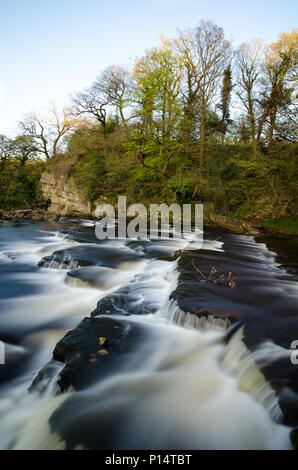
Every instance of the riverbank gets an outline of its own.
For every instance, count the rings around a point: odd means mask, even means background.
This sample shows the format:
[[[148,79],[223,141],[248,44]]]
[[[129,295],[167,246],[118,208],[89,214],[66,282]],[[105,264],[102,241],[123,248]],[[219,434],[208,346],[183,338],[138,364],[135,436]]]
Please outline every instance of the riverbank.
[[[298,229],[296,221],[291,225],[287,225],[284,218],[280,224],[278,222],[271,219],[267,221],[266,220],[253,223],[249,220],[235,218],[209,212],[204,215],[204,228],[222,229],[237,234],[245,234],[254,236],[275,235],[275,236],[298,237]],[[65,214],[49,212],[44,204],[37,207],[35,206],[31,208],[12,210],[4,210],[0,209],[0,220],[12,221],[17,222],[28,220],[39,221],[59,221]],[[93,214],[87,213],[79,214],[76,212],[67,214],[68,217],[94,219]]]
[[[17,170],[10,161],[0,183],[3,188],[1,198],[2,218],[9,220],[53,220],[65,217],[93,218],[95,209],[98,204],[107,203],[117,208],[118,195],[126,195],[128,205],[140,202],[148,208],[151,204],[204,204],[204,227],[219,227],[234,232],[257,236],[264,233],[291,236],[298,236],[297,203],[297,189],[293,175],[296,165],[296,145],[277,147],[275,156],[258,155],[258,161],[251,163],[251,150],[249,146],[235,145],[209,145],[208,158],[213,164],[209,174],[201,173],[195,163],[190,161],[183,172],[178,160],[173,160],[167,178],[149,168],[143,167],[121,148],[115,154],[115,149],[109,147],[112,136],[103,141],[102,155],[97,152],[85,153],[69,151],[46,162],[29,162]],[[33,205],[40,205],[40,201],[47,201],[46,211]],[[271,168],[273,162],[283,165],[281,169]],[[81,142],[83,150],[86,143]],[[96,138],[100,139],[100,134],[96,134]]]
[[[256,236],[271,235],[291,237],[298,237],[298,226],[297,221],[293,217],[276,219],[268,219],[252,221],[252,216],[248,219],[242,219],[225,216],[218,214],[212,214],[204,221],[205,227],[218,228],[222,228],[234,233],[251,235]]]

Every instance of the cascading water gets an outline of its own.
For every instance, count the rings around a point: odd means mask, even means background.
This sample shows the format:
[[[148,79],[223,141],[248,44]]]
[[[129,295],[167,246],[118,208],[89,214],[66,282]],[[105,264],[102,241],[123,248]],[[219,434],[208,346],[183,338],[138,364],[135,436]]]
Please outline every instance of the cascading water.
[[[265,378],[257,363],[268,356],[268,342],[262,343],[252,352],[245,346],[243,327],[239,327],[229,338],[230,320],[210,314],[199,316],[181,309],[173,295],[180,282],[179,259],[173,257],[175,252],[186,248],[196,250],[196,240],[143,241],[135,240],[111,240],[97,244],[92,235],[92,221],[66,221],[57,225],[35,226],[31,235],[25,226],[26,240],[2,242],[0,264],[11,273],[11,280],[20,284],[19,296],[2,299],[1,334],[6,343],[7,361],[16,367],[0,389],[0,447],[19,449],[61,449],[65,448],[142,449],[291,449],[289,428],[281,424],[282,414],[276,393]],[[57,384],[64,365],[58,361],[51,361],[33,389],[28,390],[41,368],[50,361],[55,344],[85,316],[89,316],[100,299],[108,299],[115,310],[97,318],[116,323],[133,334],[126,341],[134,341],[132,350],[101,359],[112,362],[106,374],[91,360],[86,364],[93,380],[80,388],[71,387],[62,394]],[[225,252],[222,240],[205,240],[199,251],[208,256],[223,256]],[[263,265],[271,260],[264,245]],[[246,242],[256,248],[250,239],[243,237],[241,244]],[[1,231],[19,230],[8,225]]]

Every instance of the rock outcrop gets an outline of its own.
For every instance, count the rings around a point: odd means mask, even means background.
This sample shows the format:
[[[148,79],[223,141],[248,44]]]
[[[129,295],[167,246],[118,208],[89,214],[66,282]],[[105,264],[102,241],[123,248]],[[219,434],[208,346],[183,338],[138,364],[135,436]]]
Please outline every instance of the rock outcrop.
[[[49,200],[50,204],[48,208],[48,211],[53,214],[60,215],[93,216],[90,202],[81,194],[76,186],[70,179],[66,179],[65,175],[60,176],[56,176],[48,172],[42,174],[40,181],[40,189],[45,200]]]

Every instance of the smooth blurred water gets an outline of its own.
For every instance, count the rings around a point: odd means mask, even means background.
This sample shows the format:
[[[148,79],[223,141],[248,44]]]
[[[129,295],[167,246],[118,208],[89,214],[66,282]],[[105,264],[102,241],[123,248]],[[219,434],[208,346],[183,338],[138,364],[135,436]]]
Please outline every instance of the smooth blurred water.
[[[0,367],[0,448],[101,448],[122,449],[263,448],[290,448],[289,429],[279,424],[281,413],[276,394],[256,364],[285,354],[266,332],[268,320],[277,324],[285,316],[292,318],[297,306],[297,291],[292,262],[291,272],[280,266],[274,253],[269,251],[265,243],[258,243],[251,237],[215,233],[206,235],[203,245],[196,245],[195,236],[191,240],[109,240],[100,242],[95,238],[93,221],[79,220],[65,220],[51,223],[0,223],[0,339],[5,342],[6,365]],[[40,369],[50,360],[56,343],[83,318],[91,313],[100,299],[110,296],[118,307],[118,318],[129,327],[138,324],[143,332],[142,341],[119,369],[82,390],[58,394],[56,384],[62,364],[54,364],[51,379],[47,384],[46,393],[27,392]],[[196,261],[205,272],[213,265],[237,274],[237,289],[218,289],[212,284],[199,288],[186,258],[179,259],[175,252],[185,248],[191,249]],[[227,345],[224,340],[230,322],[224,319],[227,311],[238,320],[248,317],[259,319],[250,326],[253,352],[248,351],[241,329]],[[198,318],[181,310],[181,306],[190,312],[200,308],[210,310],[210,317]]]

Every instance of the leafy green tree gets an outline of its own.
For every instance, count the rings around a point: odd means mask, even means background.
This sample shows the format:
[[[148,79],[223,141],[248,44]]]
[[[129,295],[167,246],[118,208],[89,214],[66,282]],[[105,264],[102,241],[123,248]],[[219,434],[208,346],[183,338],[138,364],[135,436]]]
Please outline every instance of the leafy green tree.
[[[231,122],[230,117],[231,94],[233,89],[231,65],[229,64],[225,71],[224,71],[222,87],[221,92],[221,100],[220,107],[222,115],[221,117],[222,137],[222,144],[224,143],[225,137],[228,127]]]
[[[278,41],[267,46],[265,55],[264,70],[264,87],[262,103],[263,109],[263,113],[260,122],[259,137],[263,131],[263,127],[268,121],[267,131],[268,145],[270,150],[273,144],[274,132],[278,137],[278,118],[280,117],[282,121],[281,129],[285,130],[280,132],[285,136],[288,132],[285,132],[287,119],[293,125],[297,125],[295,118],[297,110],[295,104],[292,100],[293,88],[297,79],[298,52],[298,30],[294,30],[290,33],[284,33],[280,35]]]
[[[18,159],[20,161],[21,165],[23,165],[29,160],[31,160],[37,157],[38,153],[38,147],[35,142],[33,138],[25,135],[26,136],[17,136],[12,142],[14,157]]]
[[[148,51],[144,56],[136,62],[134,69],[134,92],[132,100],[137,106],[135,115],[136,121],[132,135],[132,140],[128,148],[134,151],[142,165],[166,176],[169,163],[177,151],[178,147],[176,136],[181,116],[181,105],[180,96],[182,73],[181,62],[168,40],[162,39],[161,45]]]

